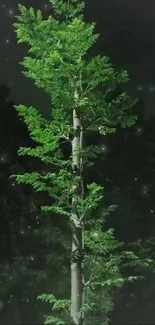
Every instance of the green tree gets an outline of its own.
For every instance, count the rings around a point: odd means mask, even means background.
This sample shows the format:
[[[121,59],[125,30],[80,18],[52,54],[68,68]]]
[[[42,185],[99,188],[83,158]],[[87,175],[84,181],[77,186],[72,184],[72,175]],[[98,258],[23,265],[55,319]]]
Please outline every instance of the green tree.
[[[115,71],[107,57],[96,56],[90,60],[86,59],[87,52],[95,43],[99,36],[94,33],[95,23],[84,23],[84,2],[76,0],[65,1],[61,0],[50,0],[54,10],[54,14],[44,21],[40,10],[35,12],[33,8],[28,9],[23,6],[19,5],[20,14],[17,18],[18,22],[14,24],[18,39],[18,43],[27,43],[30,47],[29,56],[24,58],[23,65],[25,69],[24,75],[34,80],[37,87],[42,88],[50,96],[52,105],[51,120],[45,120],[33,106],[28,108],[23,105],[16,106],[19,116],[23,118],[29,130],[32,139],[37,145],[32,148],[20,148],[19,155],[27,155],[40,158],[44,163],[51,164],[51,170],[44,175],[37,172],[28,173],[17,176],[17,182],[32,185],[37,192],[47,191],[51,199],[51,205],[41,207],[42,211],[50,212],[67,217],[71,235],[71,319],[73,324],[83,324],[84,318],[84,309],[86,313],[95,306],[96,311],[95,297],[92,292],[111,285],[118,286],[123,283],[119,270],[120,270],[121,257],[114,253],[121,245],[115,240],[112,229],[102,232],[102,225],[105,217],[116,207],[112,206],[97,215],[95,211],[103,197],[103,187],[95,183],[85,185],[84,178],[84,169],[93,164],[100,151],[99,147],[90,145],[84,150],[83,143],[85,134],[89,131],[98,132],[103,135],[114,133],[117,127],[129,127],[134,124],[136,118],[131,110],[135,103],[125,92],[114,95],[117,87],[128,80],[127,71]],[[62,309],[70,308],[70,300],[58,300],[52,295],[44,295],[40,298],[53,303],[53,311],[59,311],[59,317]],[[46,318],[46,323],[62,323],[69,318],[59,319],[53,316]],[[70,146],[70,154],[67,160],[63,153],[63,145],[68,142]],[[89,251],[84,260],[84,242]],[[136,258],[131,254],[126,254],[126,258]],[[89,281],[84,280],[84,271]],[[86,300],[84,303],[84,287],[86,295]],[[85,323],[90,319],[85,316]],[[89,289],[87,293],[87,285],[89,285]]]

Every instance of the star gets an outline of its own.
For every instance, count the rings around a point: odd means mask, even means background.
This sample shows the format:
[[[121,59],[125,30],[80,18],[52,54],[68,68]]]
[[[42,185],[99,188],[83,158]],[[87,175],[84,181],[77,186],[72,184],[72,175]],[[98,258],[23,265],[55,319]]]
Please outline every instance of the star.
[[[42,6],[42,10],[46,12],[49,12],[47,11],[51,10],[51,8],[52,8],[50,3],[44,3]]]
[[[5,41],[6,44],[9,44],[10,42],[9,38],[8,40],[7,38]]]
[[[148,91],[150,92],[154,92],[155,90],[155,85],[151,84],[153,85],[148,86]]]
[[[107,146],[105,144],[101,144],[100,147],[100,152],[104,153],[108,153],[108,151],[109,151]]]
[[[13,8],[9,8],[7,12],[8,16],[10,17],[14,17],[15,15],[15,10]]]
[[[43,6],[45,9],[48,8],[48,4],[44,4]]]
[[[147,185],[143,185],[141,189],[141,194],[145,196],[148,196],[149,192],[149,186]]]
[[[135,135],[137,136],[141,136],[142,135],[144,131],[142,127],[138,126],[135,128]]]
[[[141,92],[143,91],[143,86],[142,85],[138,85],[136,88],[136,91]]]

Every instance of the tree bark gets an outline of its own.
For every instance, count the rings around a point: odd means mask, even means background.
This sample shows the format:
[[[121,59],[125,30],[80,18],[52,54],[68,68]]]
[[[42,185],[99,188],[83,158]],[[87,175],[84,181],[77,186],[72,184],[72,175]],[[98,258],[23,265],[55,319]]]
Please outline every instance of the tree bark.
[[[84,277],[83,273],[84,263],[84,255],[83,257],[84,249],[84,240],[83,238],[84,234],[83,223],[80,219],[77,209],[77,201],[75,196],[82,195],[83,191],[82,166],[81,156],[82,148],[82,139],[83,135],[81,122],[76,110],[73,110],[73,124],[74,134],[72,142],[72,168],[74,176],[80,176],[80,180],[78,184],[73,187],[72,191],[73,195],[72,200],[72,218],[71,222],[72,230],[72,247],[71,270],[71,314],[72,324],[77,325],[82,325],[84,322],[84,315],[82,309],[84,305]],[[77,152],[74,151],[77,150]]]

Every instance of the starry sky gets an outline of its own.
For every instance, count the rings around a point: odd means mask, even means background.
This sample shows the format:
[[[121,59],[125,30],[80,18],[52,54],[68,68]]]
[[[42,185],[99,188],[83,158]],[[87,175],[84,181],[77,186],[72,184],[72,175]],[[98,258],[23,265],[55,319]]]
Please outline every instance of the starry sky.
[[[142,98],[145,108],[145,114],[147,119],[150,115],[155,115],[155,0],[145,0],[86,0],[86,9],[85,16],[87,21],[93,21],[97,22],[96,31],[100,33],[100,38],[95,47],[95,53],[99,53],[110,57],[112,62],[116,68],[120,68],[127,69],[130,77],[130,81],[127,86],[127,90],[132,94]],[[26,79],[21,73],[22,68],[19,63],[27,53],[27,45],[17,45],[16,36],[12,25],[15,21],[15,17],[18,13],[17,7],[19,2],[27,7],[33,6],[36,9],[40,8],[44,13],[45,17],[48,17],[49,3],[42,0],[4,0],[0,0],[0,40],[1,44],[0,59],[0,84],[4,84],[9,86],[11,90],[10,95],[10,99],[14,100],[17,104],[22,103],[28,106],[31,105],[36,107],[46,114],[50,107],[50,102],[48,97],[44,94],[42,90],[35,88],[33,81]]]

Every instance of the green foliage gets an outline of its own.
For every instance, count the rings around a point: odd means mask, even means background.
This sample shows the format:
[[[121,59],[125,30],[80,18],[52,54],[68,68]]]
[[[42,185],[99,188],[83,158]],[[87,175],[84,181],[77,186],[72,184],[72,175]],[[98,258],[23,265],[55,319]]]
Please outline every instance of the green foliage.
[[[84,23],[83,14],[84,3],[76,0],[65,1],[61,0],[51,0],[56,15],[44,20],[40,11],[35,12],[32,8],[28,9],[23,6],[19,6],[20,14],[17,18],[18,22],[14,24],[18,39],[18,43],[27,43],[29,47],[29,56],[25,58],[22,64],[25,68],[24,75],[34,80],[37,87],[42,88],[50,96],[52,104],[51,121],[46,121],[34,107],[27,108],[23,105],[16,106],[16,110],[28,127],[31,137],[36,144],[33,148],[20,148],[18,154],[24,156],[38,157],[45,163],[51,166],[50,171],[43,175],[39,172],[27,173],[23,175],[16,175],[17,183],[30,184],[38,192],[47,191],[51,200],[51,205],[40,207],[44,211],[51,211],[59,215],[67,216],[69,227],[72,218],[71,207],[72,200],[76,199],[78,219],[84,223],[85,229],[84,234],[86,247],[91,251],[85,259],[86,293],[86,302],[85,309],[87,323],[95,322],[106,324],[108,320],[108,313],[113,307],[113,295],[116,289],[120,288],[125,280],[121,275],[120,268],[122,257],[117,251],[121,244],[115,240],[113,229],[104,232],[102,227],[107,215],[114,210],[115,205],[103,210],[97,218],[96,210],[103,197],[103,187],[95,183],[89,184],[80,193],[74,193],[73,189],[80,184],[84,174],[75,175],[72,168],[72,159],[75,154],[82,163],[82,167],[92,164],[99,153],[99,148],[89,145],[84,152],[82,145],[72,150],[69,159],[64,158],[62,147],[63,143],[67,142],[71,145],[74,134],[72,122],[73,109],[76,111],[82,124],[84,135],[88,130],[97,131],[104,135],[115,132],[117,127],[129,127],[134,124],[136,117],[131,111],[136,101],[131,99],[125,92],[118,94],[109,102],[109,94],[115,91],[118,85],[123,84],[128,81],[127,71],[115,71],[108,57],[96,56],[89,61],[84,57],[100,36],[94,33],[95,23]],[[45,324],[63,324],[68,322],[68,309],[70,305],[68,300],[58,300],[52,295],[43,295],[38,298],[52,303],[52,316],[46,316]],[[134,259],[132,254],[129,259]],[[57,318],[57,310],[60,317]]]
[[[71,110],[76,107],[80,113],[83,119],[83,123],[86,129],[95,130],[99,129],[102,133],[115,131],[117,126],[126,127],[131,126],[135,121],[136,117],[128,111],[134,106],[135,102],[125,93],[120,94],[110,102],[107,99],[109,92],[114,91],[118,85],[126,82],[128,78],[126,71],[115,72],[108,58],[98,56],[88,61],[84,60],[84,56],[99,36],[93,33],[95,25],[84,22],[82,17],[78,18],[74,18],[69,22],[59,22],[51,16],[46,21],[37,13],[32,12],[22,6],[19,7],[21,15],[16,18],[20,21],[15,24],[18,40],[22,43],[28,43],[30,47],[29,53],[35,55],[36,58],[30,56],[24,59],[23,64],[27,71],[24,72],[25,76],[33,79],[38,87],[43,89],[51,96],[53,106],[59,113],[60,122],[65,121],[71,122]],[[27,115],[23,108],[18,108],[23,116]],[[78,103],[75,97],[75,87],[78,93]],[[33,20],[33,24],[29,25],[29,20]]]
[[[63,319],[59,318],[54,315],[49,315],[45,316],[45,324],[52,324],[63,325],[68,323],[66,322],[70,320],[70,307],[71,303],[70,300],[65,299],[63,300],[59,300],[54,297],[54,295],[50,294],[43,294],[39,296],[38,295],[38,299],[42,300],[43,302],[47,302],[51,304],[52,304],[52,313],[57,312],[59,313],[59,317],[63,317]]]
[[[73,0],[65,2],[64,2],[60,0],[50,0],[50,2],[52,5],[54,9],[54,12],[58,15],[62,15],[62,12],[65,15],[66,19],[75,17],[76,15],[82,13],[85,6],[84,2],[83,1],[79,2],[78,0]]]

